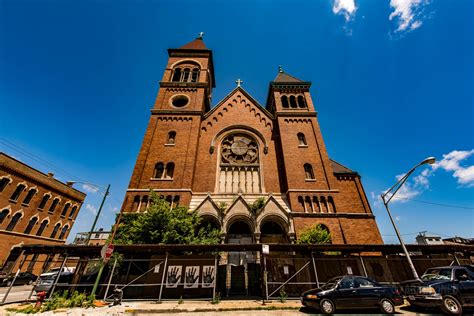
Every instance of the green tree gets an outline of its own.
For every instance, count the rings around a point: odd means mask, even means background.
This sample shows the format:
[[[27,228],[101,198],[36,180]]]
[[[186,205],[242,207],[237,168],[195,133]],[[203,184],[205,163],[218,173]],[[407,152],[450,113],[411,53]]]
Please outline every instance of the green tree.
[[[122,219],[117,229],[114,244],[214,244],[219,243],[219,237],[220,233],[218,229],[214,229],[209,225],[201,225],[203,219],[194,211],[190,211],[185,207],[179,205],[171,208],[169,203],[152,191],[150,197],[150,204],[146,211],[142,213],[133,213],[123,214]]]
[[[303,232],[300,236],[297,242],[300,244],[324,244],[331,243],[331,236],[327,229],[324,228],[319,224]]]

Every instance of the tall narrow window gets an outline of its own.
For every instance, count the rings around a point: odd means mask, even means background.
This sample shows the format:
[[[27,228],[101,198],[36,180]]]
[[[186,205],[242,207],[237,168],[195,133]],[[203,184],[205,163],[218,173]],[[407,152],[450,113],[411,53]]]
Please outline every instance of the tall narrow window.
[[[295,96],[291,95],[293,96],[290,96],[290,104],[291,108],[297,108],[296,100]]]
[[[332,197],[330,195],[327,200],[330,208],[333,213],[336,213],[336,210],[334,201]]]
[[[69,202],[65,204],[61,213],[61,216],[66,216],[67,213],[70,206],[70,203]]]
[[[46,204],[50,198],[50,196],[51,195],[48,194],[44,195],[38,207],[38,209],[43,210],[45,208]]]
[[[50,238],[55,238],[56,235],[60,228],[60,223],[57,223],[54,227],[52,232],[50,236]]]
[[[77,208],[76,204],[75,206],[73,206],[69,215],[69,218],[73,218],[74,214],[75,215]]]
[[[30,234],[35,224],[37,223],[38,219],[37,217],[32,217],[34,218],[31,218],[27,226],[24,231],[25,234]]]
[[[179,82],[181,78],[181,68],[176,68],[175,67],[173,76],[172,81],[175,82]]]
[[[19,197],[26,187],[24,184],[19,184],[13,193],[10,198],[11,201],[17,201]]]
[[[36,236],[40,236],[42,235],[44,231],[47,226],[48,222],[49,221],[45,219],[45,220],[42,221],[40,226],[36,234]]]
[[[62,240],[60,239],[64,239],[68,229],[69,228],[68,225],[65,225],[62,229],[60,234],[58,238],[58,239]]]
[[[314,174],[312,166],[310,164],[306,164],[304,165],[305,175],[307,180],[310,179],[314,179]]]
[[[8,178],[4,177],[5,178],[0,179],[0,192],[2,192],[6,187],[10,181]]]
[[[12,218],[9,224],[6,229],[8,231],[12,231],[15,227],[20,219],[21,219],[22,215],[21,213],[16,213]]]
[[[33,197],[37,192],[37,190],[33,188],[29,190],[27,195],[24,199],[22,203],[22,204],[29,205],[29,204],[31,201]]]
[[[139,211],[140,203],[140,196],[138,195],[137,194],[134,198],[134,200],[132,206],[132,211],[136,211],[135,212]]]
[[[2,224],[5,219],[8,215],[9,214],[9,210],[8,209],[4,209],[0,214],[0,224]]]
[[[49,213],[53,213],[55,209],[59,202],[59,198],[55,198],[52,203],[48,211]]]
[[[185,68],[183,71],[182,82],[188,82],[190,77],[190,70],[189,68]]]
[[[167,144],[175,144],[176,134],[176,132],[172,131],[168,133]]]
[[[298,133],[297,135],[299,143],[299,146],[305,146],[307,145],[305,137],[306,136],[302,133]]]
[[[304,98],[301,94],[300,97],[299,95],[297,99],[298,101],[298,106],[301,108],[306,108],[306,103]]]
[[[173,177],[174,172],[174,168],[175,166],[173,162],[171,162],[166,165],[166,178],[168,179],[172,179]]]
[[[164,164],[161,162],[160,162],[155,165],[155,171],[154,178],[161,179],[163,177],[164,171]]]
[[[192,82],[198,82],[199,73],[199,69],[198,68],[194,68],[192,71],[191,83]]]
[[[282,96],[281,99],[282,103],[282,107],[285,108],[289,108],[288,97],[286,96]]]

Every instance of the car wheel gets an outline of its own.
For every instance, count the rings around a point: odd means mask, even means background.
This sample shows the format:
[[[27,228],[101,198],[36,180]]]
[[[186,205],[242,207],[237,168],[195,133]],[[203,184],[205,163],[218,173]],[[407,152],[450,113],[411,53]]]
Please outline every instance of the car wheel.
[[[335,310],[335,308],[334,304],[331,300],[327,299],[323,299],[320,303],[320,311],[325,314],[333,314]]]
[[[381,299],[379,303],[381,311],[386,314],[392,314],[395,312],[395,308],[393,303],[388,299],[384,298],[385,299]]]
[[[443,297],[443,302],[442,307],[443,311],[447,313],[447,314],[456,315],[461,315],[462,313],[462,306],[458,300],[455,297],[451,296],[447,296]]]

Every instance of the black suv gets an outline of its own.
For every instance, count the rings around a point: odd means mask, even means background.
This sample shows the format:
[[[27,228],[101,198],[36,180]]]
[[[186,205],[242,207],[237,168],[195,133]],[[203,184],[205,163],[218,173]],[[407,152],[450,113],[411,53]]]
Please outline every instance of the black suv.
[[[471,266],[446,266],[427,269],[421,277],[421,282],[417,280],[406,281],[402,283],[403,292],[406,296],[411,305],[418,307],[441,307],[443,311],[449,314],[458,315],[462,314],[464,307],[474,307],[474,271]]]

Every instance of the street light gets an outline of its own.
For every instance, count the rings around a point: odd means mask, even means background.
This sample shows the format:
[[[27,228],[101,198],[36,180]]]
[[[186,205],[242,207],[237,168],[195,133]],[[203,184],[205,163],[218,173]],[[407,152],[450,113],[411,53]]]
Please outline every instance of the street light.
[[[415,169],[425,164],[434,164],[436,160],[434,157],[428,157],[421,162],[415,166],[409,171],[401,178],[390,188],[386,192],[381,195],[382,200],[386,209],[399,241],[405,254],[412,272],[415,279],[420,280],[413,263],[408,252],[401,236],[389,209],[388,204],[403,185],[407,180],[410,175],[415,171]],[[387,195],[393,191],[388,199],[386,200]]]

